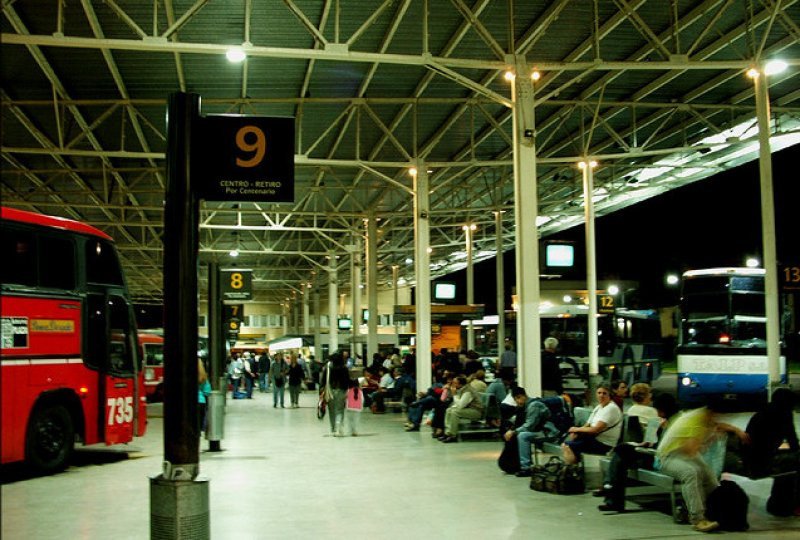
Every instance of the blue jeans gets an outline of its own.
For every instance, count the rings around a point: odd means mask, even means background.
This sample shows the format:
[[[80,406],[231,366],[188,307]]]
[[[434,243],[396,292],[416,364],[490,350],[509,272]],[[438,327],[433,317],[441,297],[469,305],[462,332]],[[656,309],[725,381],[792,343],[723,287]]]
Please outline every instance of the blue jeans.
[[[252,398],[253,388],[253,379],[249,376],[246,375],[242,378],[244,378],[245,386],[245,392],[247,396],[247,398]]]
[[[260,373],[259,376],[259,388],[260,392],[265,392],[268,390],[269,384],[268,374],[266,373]]]
[[[280,406],[283,407],[284,405],[284,396],[285,386],[279,387],[273,384],[273,402],[274,406],[278,406],[278,402],[280,399]]]
[[[408,411],[408,420],[418,428],[426,411],[435,407],[436,403],[441,400],[437,397],[431,396],[426,396],[410,404]]]
[[[543,439],[547,436],[542,432],[523,432],[517,434],[520,466],[522,470],[527,470],[531,468],[531,446],[535,443],[537,439]]]

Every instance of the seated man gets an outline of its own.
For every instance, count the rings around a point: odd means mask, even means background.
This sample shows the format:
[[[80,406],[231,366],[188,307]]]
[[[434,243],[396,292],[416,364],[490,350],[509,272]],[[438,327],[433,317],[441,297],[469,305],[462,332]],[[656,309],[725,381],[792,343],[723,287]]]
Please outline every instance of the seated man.
[[[482,417],[484,406],[482,402],[481,397],[467,381],[463,375],[459,375],[454,381],[456,392],[451,406],[446,409],[444,422],[445,426],[445,434],[440,440],[446,443],[452,443],[457,442],[460,419],[466,419],[475,420]]]
[[[611,389],[606,383],[598,385],[596,392],[598,403],[584,426],[574,426],[569,428],[569,437],[562,446],[564,461],[568,464],[574,464],[578,462],[582,453],[599,454],[607,454],[619,441],[622,425],[622,413],[618,406],[611,401]]]
[[[435,382],[425,393],[421,392],[417,395],[417,400],[411,403],[408,409],[407,416],[408,420],[405,425],[405,431],[419,431],[421,422],[425,412],[435,407],[440,402],[444,384],[440,382]],[[445,383],[449,385],[453,378],[452,373],[445,372]]]
[[[493,425],[501,426],[501,421],[507,421],[515,414],[516,408],[503,403],[513,384],[513,373],[507,370],[502,370],[500,376],[495,378],[487,387],[486,393],[495,397],[495,403],[499,405],[500,418],[493,421]]]
[[[370,394],[369,397],[372,403],[371,408],[372,412],[378,414],[385,412],[384,399],[393,395],[393,391],[395,384],[395,380],[391,375],[387,369],[383,367],[379,369],[380,381],[377,391]]]
[[[714,440],[718,431],[734,432],[744,443],[749,441],[748,435],[741,430],[730,425],[716,422],[712,407],[703,407],[682,414],[671,422],[660,443],[657,450],[658,470],[682,482],[682,493],[689,515],[689,520],[695,530],[709,532],[719,527],[719,522],[707,520],[705,514],[705,502],[707,497],[719,484],[718,479],[703,459],[701,451]]]
[[[505,441],[510,441],[513,437],[517,437],[520,467],[520,471],[515,474],[519,477],[531,477],[531,443],[537,439],[545,439],[551,433],[557,432],[551,423],[549,430],[546,424],[550,416],[550,412],[547,406],[540,400],[528,397],[523,387],[517,387],[512,390],[512,395],[518,406],[518,415],[524,415],[524,420],[520,426],[515,429],[508,430],[504,435]]]

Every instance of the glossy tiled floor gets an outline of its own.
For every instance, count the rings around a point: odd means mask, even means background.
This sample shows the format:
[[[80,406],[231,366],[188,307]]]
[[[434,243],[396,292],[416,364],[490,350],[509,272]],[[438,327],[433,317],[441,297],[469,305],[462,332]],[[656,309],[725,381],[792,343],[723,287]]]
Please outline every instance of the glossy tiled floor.
[[[401,414],[362,415],[361,437],[334,438],[328,435],[328,422],[315,419],[313,394],[301,395],[301,409],[273,409],[271,394],[256,393],[253,400],[228,401],[223,453],[201,453],[201,472],[210,479],[212,537],[219,539],[305,538],[324,539],[480,539],[535,538],[568,539],[677,538],[702,535],[685,525],[675,525],[667,514],[651,508],[619,515],[603,515],[595,508],[599,501],[589,495],[560,496],[531,492],[526,480],[503,475],[496,465],[500,442],[473,441],[444,445],[432,439],[427,431],[404,433]],[[79,451],[74,465],[59,475],[34,479],[6,470],[2,492],[2,535],[4,539],[147,538],[149,534],[149,476],[160,473],[162,454],[162,418],[152,417],[147,436],[126,449]],[[800,533],[800,518],[773,519],[763,511],[767,481],[744,483],[751,496],[750,532],[736,534],[743,538],[797,538]]]

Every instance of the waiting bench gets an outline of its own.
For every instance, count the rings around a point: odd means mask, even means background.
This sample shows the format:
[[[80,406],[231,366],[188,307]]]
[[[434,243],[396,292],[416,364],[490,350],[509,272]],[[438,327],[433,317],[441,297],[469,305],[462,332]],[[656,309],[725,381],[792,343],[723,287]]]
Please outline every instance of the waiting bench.
[[[481,418],[474,420],[461,420],[459,427],[458,439],[460,442],[462,434],[488,434],[499,435],[498,426],[493,425],[492,421],[500,418],[500,412],[494,394],[481,393],[481,399],[484,406]]]

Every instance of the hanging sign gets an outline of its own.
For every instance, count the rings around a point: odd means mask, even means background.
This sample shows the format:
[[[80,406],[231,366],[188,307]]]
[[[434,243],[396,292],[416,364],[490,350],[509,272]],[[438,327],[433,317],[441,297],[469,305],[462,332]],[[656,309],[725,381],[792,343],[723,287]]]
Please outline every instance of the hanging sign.
[[[211,115],[199,118],[193,137],[193,167],[200,198],[212,201],[294,202],[294,180],[295,126],[293,118],[264,117],[229,115]]]
[[[227,301],[242,300],[248,300],[252,299],[252,270],[232,269],[220,271],[221,281],[221,289],[222,299]]]

